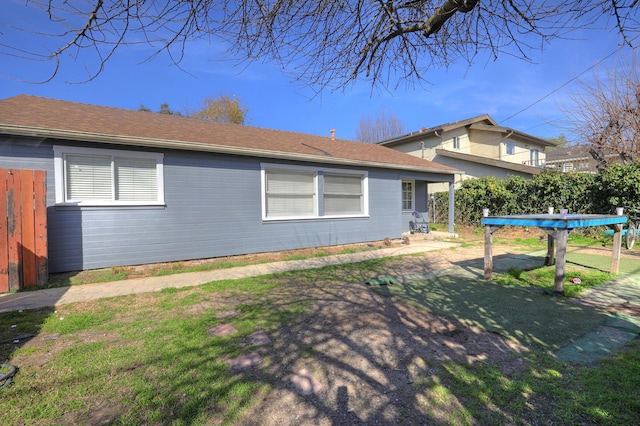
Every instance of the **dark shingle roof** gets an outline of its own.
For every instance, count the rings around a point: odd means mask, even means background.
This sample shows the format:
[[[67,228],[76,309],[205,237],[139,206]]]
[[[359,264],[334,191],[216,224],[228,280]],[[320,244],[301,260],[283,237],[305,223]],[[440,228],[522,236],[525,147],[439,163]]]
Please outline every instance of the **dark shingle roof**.
[[[413,170],[448,174],[459,172],[455,169],[409,155],[375,144],[367,144],[299,133],[259,128],[234,124],[213,122],[190,118],[71,102],[25,95],[0,100],[0,133],[30,135],[79,141],[112,143],[127,145],[229,153],[268,158],[283,158],[314,162],[347,164]]]
[[[487,114],[483,115],[427,128],[426,127],[414,132],[384,141],[378,143],[384,146],[393,146],[400,145],[407,142],[426,138],[456,129],[464,127],[486,131],[500,132],[504,135],[509,135],[513,134],[544,146],[556,146],[554,142],[528,134],[512,128],[501,126],[492,118]]]

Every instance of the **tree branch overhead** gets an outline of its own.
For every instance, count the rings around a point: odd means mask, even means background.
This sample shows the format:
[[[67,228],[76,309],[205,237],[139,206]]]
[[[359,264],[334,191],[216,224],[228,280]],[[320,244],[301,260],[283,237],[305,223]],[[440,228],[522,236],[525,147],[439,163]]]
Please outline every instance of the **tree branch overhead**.
[[[156,50],[152,57],[164,52],[177,64],[186,55],[185,46],[192,40],[203,39],[224,43],[235,61],[274,61],[300,82],[321,89],[325,87],[343,87],[354,81],[364,79],[375,85],[387,85],[393,80],[420,81],[432,67],[444,67],[461,60],[467,62],[484,53],[496,58],[503,53],[526,58],[526,52],[577,28],[588,28],[600,25],[608,18],[629,44],[639,32],[637,0],[578,0],[570,3],[551,0],[308,0],[135,0],[108,2],[101,0],[80,0],[72,3],[60,0],[27,0],[27,7],[38,7],[60,31],[52,35],[58,46],[48,51],[30,53],[35,57],[44,57],[61,66],[66,66],[65,54],[92,59],[89,77],[93,78],[100,73],[116,50],[127,45],[146,43]],[[24,46],[0,46],[0,54],[15,56],[24,50]],[[23,28],[33,34],[40,29]],[[52,79],[60,68],[54,68]]]

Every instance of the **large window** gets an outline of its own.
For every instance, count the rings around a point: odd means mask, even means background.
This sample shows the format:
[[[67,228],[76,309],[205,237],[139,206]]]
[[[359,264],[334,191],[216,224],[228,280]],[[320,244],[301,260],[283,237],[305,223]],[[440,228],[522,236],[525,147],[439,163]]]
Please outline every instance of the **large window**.
[[[540,161],[539,157],[540,151],[537,149],[532,148],[531,150],[530,148],[530,165],[536,167],[540,165]]]
[[[265,171],[265,192],[266,214],[267,218],[290,217],[305,217],[316,216],[316,172],[307,172],[296,170],[274,169]]]
[[[54,146],[54,160],[57,204],[90,205],[155,205],[164,204],[163,165],[163,154],[154,153]]]
[[[414,202],[415,196],[415,185],[414,181],[406,180],[402,180],[402,209],[407,211],[411,211],[415,210],[415,206]]]
[[[343,217],[363,216],[368,214],[367,202],[367,176],[366,172],[347,171],[328,169],[318,169],[307,167],[291,167],[273,164],[263,164],[263,218],[267,220]]]
[[[363,179],[361,175],[345,175],[326,173],[324,175],[324,214],[329,215],[363,214],[363,204],[364,200],[363,185]]]

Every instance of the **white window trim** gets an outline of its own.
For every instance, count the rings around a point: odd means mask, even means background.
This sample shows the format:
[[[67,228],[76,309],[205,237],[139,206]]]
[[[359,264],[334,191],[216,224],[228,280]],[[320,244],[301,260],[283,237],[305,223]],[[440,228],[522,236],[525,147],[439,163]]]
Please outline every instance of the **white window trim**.
[[[56,201],[56,205],[61,206],[152,206],[165,205],[164,194],[164,184],[163,161],[164,155],[160,153],[92,148],[53,145],[54,155],[55,195]],[[66,200],[66,189],[64,162],[64,158],[65,154],[106,155],[117,157],[152,159],[156,161],[157,187],[157,200],[153,201],[120,201],[116,200],[108,201],[97,200],[79,201],[70,201]]]
[[[369,217],[369,209],[368,172],[364,171],[348,170],[306,166],[285,165],[274,163],[261,163],[261,189],[262,221],[274,221],[309,220],[347,218],[354,218]],[[314,215],[306,216],[289,216],[267,217],[266,194],[266,174],[267,170],[285,170],[305,172],[314,172],[314,178],[315,192],[314,203]],[[319,207],[321,198],[324,195],[319,192],[319,174],[326,173],[361,176],[363,180],[363,213],[359,214],[331,215],[321,215]]]
[[[506,155],[510,156],[514,156],[516,152],[516,146],[515,142],[508,140],[505,143],[505,151]],[[510,150],[510,146],[511,146],[511,153]]]
[[[401,182],[401,204],[404,204],[402,199],[404,192],[402,185],[403,183],[408,182],[412,184],[411,204],[411,208],[409,209],[404,209],[403,207],[402,211],[407,212],[413,212],[415,209],[415,180],[407,179],[402,179]]]
[[[453,149],[458,150],[462,149],[461,148],[461,138],[458,136],[454,136],[453,139]]]

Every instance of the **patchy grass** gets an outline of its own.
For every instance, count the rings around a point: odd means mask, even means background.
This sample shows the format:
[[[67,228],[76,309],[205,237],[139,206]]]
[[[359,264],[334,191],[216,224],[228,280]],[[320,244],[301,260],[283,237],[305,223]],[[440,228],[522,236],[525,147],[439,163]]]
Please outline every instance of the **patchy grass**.
[[[568,398],[561,398],[558,412],[566,422],[586,424],[621,425],[630,425],[637,424],[640,411],[640,340],[634,339],[627,347],[610,358],[603,360],[594,368],[582,368],[578,369],[574,378],[575,383]]]
[[[352,254],[367,251],[376,250],[382,247],[382,243],[376,244],[357,244],[341,246],[304,249],[270,253],[203,260],[164,263],[138,266],[114,266],[110,268],[55,274],[50,275],[47,285],[36,289],[93,283],[101,283],[153,276],[163,276],[183,273],[208,271],[268,263],[278,261],[302,260],[339,254]]]
[[[423,307],[436,314],[460,320],[466,323],[519,341],[527,346],[546,351],[555,351],[565,343],[576,338],[597,327],[606,316],[594,309],[578,305],[558,297],[545,295],[478,279],[447,275],[428,279],[374,289],[382,294],[395,296],[407,302]],[[551,317],[554,321],[545,321]]]
[[[46,310],[0,314],[0,330],[11,330],[30,331],[39,333],[40,344],[15,349],[10,358],[20,366],[19,375],[11,386],[3,391],[0,406],[5,424],[203,424],[215,419],[216,424],[234,424],[247,411],[256,395],[269,389],[269,383],[236,374],[225,364],[225,359],[237,356],[245,351],[243,338],[257,330],[271,330],[292,321],[306,310],[306,301],[295,301],[278,307],[268,298],[261,297],[281,284],[267,277],[206,285],[196,288],[101,300],[96,302],[66,305],[53,312]],[[216,318],[217,309],[193,309],[220,292],[226,292],[232,297],[242,296],[247,302],[233,306],[242,314],[225,320]],[[223,322],[230,322],[238,330],[237,334],[222,337],[211,335],[206,330]],[[95,418],[104,409],[109,407],[102,417]]]
[[[551,293],[554,287],[555,273],[555,266],[537,268],[529,271],[524,271],[512,268],[503,274],[495,274],[493,278],[493,282],[508,286],[533,287],[539,288]],[[613,274],[597,270],[574,270],[568,269],[565,274],[564,295],[568,297],[575,297],[579,295],[588,288],[600,286],[614,278]],[[574,284],[570,280],[577,278],[580,280],[580,284]]]
[[[256,420],[245,418],[251,407],[283,383],[283,377],[266,352],[262,367],[251,373],[232,372],[224,361],[247,352],[246,336],[260,329],[268,333],[295,324],[302,330],[317,329],[325,334],[322,324],[310,322],[309,309],[316,300],[304,289],[316,281],[328,292],[335,292],[337,283],[349,282],[359,286],[362,278],[373,271],[380,273],[397,266],[397,260],[378,259],[366,262],[238,280],[214,282],[193,288],[167,289],[160,292],[127,296],[62,306],[57,311],[39,310],[0,314],[0,335],[5,341],[24,333],[38,334],[28,343],[0,345],[7,357],[21,367],[12,385],[2,390],[0,405],[4,424],[191,424],[245,424]],[[635,425],[640,407],[640,341],[635,341],[614,356],[592,366],[576,366],[556,360],[549,352],[598,323],[601,314],[589,308],[576,306],[566,300],[479,280],[445,277],[436,277],[410,285],[379,288],[442,315],[458,319],[524,342],[531,352],[520,354],[519,368],[506,368],[490,359],[472,363],[434,356],[423,358],[424,370],[394,396],[402,399],[404,414],[439,424],[570,424]],[[320,362],[324,354],[318,347],[308,343],[286,351],[288,362]],[[231,323],[239,332],[228,336],[212,336],[207,330],[222,323]],[[232,309],[241,313],[237,316],[220,319],[217,314]],[[523,280],[527,273],[513,269],[506,275]],[[388,423],[403,423],[401,417],[389,417]],[[397,299],[385,298],[378,303],[395,304]]]
[[[600,271],[605,272],[610,270],[611,263],[611,259],[610,255],[603,256],[599,255],[575,253],[568,252],[567,255],[567,268],[574,270]],[[626,258],[624,257],[620,259],[619,270],[620,273],[629,274],[640,274],[640,258]]]

